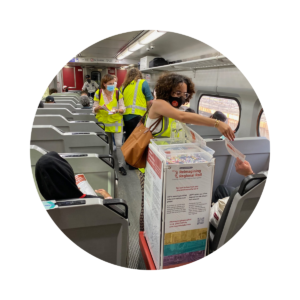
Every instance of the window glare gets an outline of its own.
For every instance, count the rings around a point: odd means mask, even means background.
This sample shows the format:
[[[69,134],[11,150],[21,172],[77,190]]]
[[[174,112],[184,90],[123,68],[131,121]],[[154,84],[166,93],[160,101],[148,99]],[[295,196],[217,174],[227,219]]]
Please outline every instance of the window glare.
[[[259,132],[261,137],[265,137],[269,140],[270,140],[269,135],[269,131],[267,123],[267,119],[266,118],[265,113],[264,111],[261,115],[259,125]]]
[[[234,130],[237,128],[239,121],[239,113],[240,113],[238,104],[235,100],[231,99],[221,98],[210,96],[202,96],[199,102],[199,114],[204,116],[209,117],[216,111],[220,111],[224,114],[226,115],[227,119],[226,123]]]

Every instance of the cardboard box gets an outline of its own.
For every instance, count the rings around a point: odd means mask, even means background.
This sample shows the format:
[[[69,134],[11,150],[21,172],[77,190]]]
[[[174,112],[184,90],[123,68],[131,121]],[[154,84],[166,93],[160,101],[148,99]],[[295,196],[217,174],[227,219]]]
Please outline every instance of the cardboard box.
[[[200,259],[205,256],[209,234],[209,215],[211,204],[215,159],[210,155],[210,161],[199,163],[168,163],[166,158],[158,148],[159,146],[150,143],[145,171],[144,200],[144,234],[155,265],[157,269],[162,269],[175,267],[189,263]],[[176,144],[172,145],[172,140],[168,146],[178,148]]]
[[[149,67],[149,62],[158,56],[147,56],[140,59],[140,70],[148,69]]]

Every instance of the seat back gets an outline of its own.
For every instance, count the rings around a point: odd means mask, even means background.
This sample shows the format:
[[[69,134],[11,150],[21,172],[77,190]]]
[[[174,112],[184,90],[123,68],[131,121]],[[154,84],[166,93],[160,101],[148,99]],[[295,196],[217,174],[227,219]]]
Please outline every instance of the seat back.
[[[55,103],[58,104],[70,104],[74,107],[77,108],[82,108],[82,105],[74,100],[67,100],[69,99],[63,100],[59,100],[61,99],[57,100],[56,98]],[[44,100],[43,102],[45,102]]]
[[[70,112],[75,113],[92,113],[92,108],[88,109],[84,109],[75,107],[71,104],[67,103],[44,103],[44,108],[65,108],[69,110]]]
[[[114,160],[112,156],[108,155],[102,155],[83,153],[78,153],[74,154],[68,153],[60,153],[60,156],[64,158],[71,166],[75,174],[84,174],[87,180],[93,189],[93,190],[101,188],[106,190],[113,197],[117,197],[118,179],[117,175],[114,169]],[[36,164],[40,157],[49,151],[35,145],[30,145],[31,166],[34,180],[36,185],[35,174],[35,168]],[[44,199],[43,197],[39,192],[40,198]],[[37,188],[38,192],[40,190]]]
[[[81,104],[74,100],[65,99],[61,99],[57,100],[56,98],[55,102],[57,103],[64,104],[62,103],[69,104],[70,104],[74,106],[75,108],[76,106],[77,105],[81,105]],[[43,101],[44,102],[45,102],[45,98],[41,100]]]
[[[214,156],[215,160],[216,159],[214,176],[213,193],[220,184],[223,184],[235,187],[238,186],[244,177],[236,172],[234,164],[236,160],[228,152],[224,140],[218,140],[206,139],[206,145],[211,148],[215,151]],[[270,144],[269,140],[263,137],[251,137],[249,138],[236,138],[234,142],[232,142],[233,146],[246,155],[246,159],[251,165],[254,172],[257,173],[262,170],[268,170],[269,166],[270,150]]]
[[[42,148],[60,153],[96,153],[99,155],[109,155],[109,150],[108,138],[105,133],[101,133],[97,134],[93,132],[86,132],[82,133],[78,132],[63,132],[55,127],[51,125],[34,125],[32,129],[30,145],[36,145]]]
[[[49,207],[54,206],[54,208],[47,210],[54,223],[61,229],[64,234],[78,246],[92,255],[107,262],[120,266],[128,267],[128,248],[129,240],[128,229],[129,225],[128,218],[128,208],[126,202],[120,199],[104,200],[100,198],[86,198],[84,199],[71,199],[56,201],[43,201],[45,207]],[[121,206],[125,207],[125,213],[121,215],[111,206]]]
[[[105,126],[104,124],[100,122],[88,121],[69,121],[64,117],[60,115],[36,115],[34,119],[33,125],[52,125],[61,130],[65,132],[86,132],[105,133],[104,128],[105,130]]]
[[[71,98],[69,99],[73,98],[77,100],[78,101],[79,101],[80,95],[81,94],[69,92],[67,93],[54,93],[50,95],[53,96],[53,97],[58,99],[59,98]]]
[[[67,120],[76,121],[76,120],[81,121],[85,121],[83,120],[98,122],[98,121],[95,117],[95,115],[89,112],[87,112],[84,109],[80,110],[80,113],[73,113],[67,109],[65,108],[56,108],[51,106],[51,108],[38,108],[36,112],[36,115],[54,115],[52,114],[60,115],[64,116]]]
[[[234,190],[229,199],[226,205],[218,226],[216,230],[212,241],[210,244],[210,251],[211,253],[219,248],[232,238],[243,226],[247,221],[251,215],[255,208],[260,198],[266,182],[267,177],[266,174],[254,174],[256,175],[251,175],[245,178],[244,179],[239,187]]]

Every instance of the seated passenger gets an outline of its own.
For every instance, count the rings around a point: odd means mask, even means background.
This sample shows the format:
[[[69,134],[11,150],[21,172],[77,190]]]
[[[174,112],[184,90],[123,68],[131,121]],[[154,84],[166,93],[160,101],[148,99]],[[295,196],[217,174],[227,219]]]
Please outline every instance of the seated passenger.
[[[220,111],[214,111],[216,112],[209,117],[210,118],[215,119],[225,123],[227,121],[227,117]]]
[[[45,100],[45,103],[56,103],[53,96],[47,96]]]
[[[88,96],[88,94],[87,90],[82,90],[80,93],[81,96]]]
[[[55,88],[51,89],[50,88],[49,95],[50,95],[54,93],[57,93],[57,89],[53,89]]]
[[[40,101],[39,106],[38,104],[38,108],[44,108],[44,104],[43,101]]]
[[[68,86],[63,86],[63,92],[68,92]]]
[[[81,108],[84,109],[92,109],[92,107],[90,105],[90,101],[88,96],[87,95],[84,95],[80,96],[80,102],[83,107]]]
[[[210,222],[216,229],[218,225],[223,212],[232,192],[236,189],[233,187],[225,185],[219,185],[215,191],[213,196],[212,199],[212,206],[217,205],[218,205],[218,211],[212,207],[211,209],[210,216]],[[245,160],[244,162],[238,158],[237,157],[235,165],[236,171],[236,172],[241,175],[246,177],[250,175],[254,175],[255,173],[253,171],[249,162]]]
[[[51,151],[41,157],[37,162],[35,171],[36,181],[41,194],[47,200],[60,200],[76,198],[98,198],[100,197],[96,196],[83,194],[78,188],[76,184],[75,175],[73,170],[70,164],[57,153],[53,151]],[[99,198],[102,198],[112,198],[104,189],[94,190],[103,196]]]

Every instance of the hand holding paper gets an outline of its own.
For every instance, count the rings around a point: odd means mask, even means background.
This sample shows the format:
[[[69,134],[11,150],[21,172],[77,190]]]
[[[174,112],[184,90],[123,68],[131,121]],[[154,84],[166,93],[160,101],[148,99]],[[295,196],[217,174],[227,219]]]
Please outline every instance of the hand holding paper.
[[[236,172],[241,175],[246,176],[253,174],[255,174],[254,173],[249,162],[245,160],[246,161],[243,161],[238,158],[237,159],[235,164]]]

